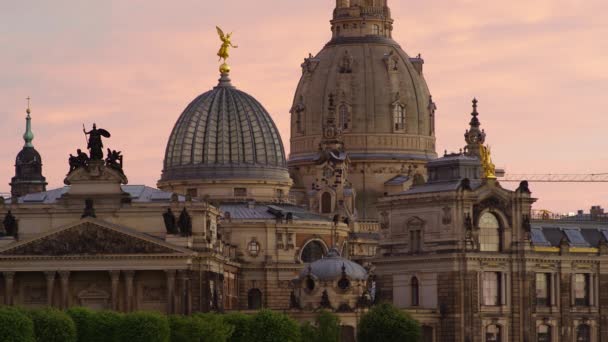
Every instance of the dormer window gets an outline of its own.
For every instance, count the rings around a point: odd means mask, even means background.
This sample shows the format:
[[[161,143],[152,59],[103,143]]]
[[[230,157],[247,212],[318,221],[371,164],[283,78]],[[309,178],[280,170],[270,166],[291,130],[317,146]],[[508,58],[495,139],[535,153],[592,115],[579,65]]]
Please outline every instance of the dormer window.
[[[399,103],[394,104],[393,112],[394,130],[397,131],[404,131],[405,129],[405,114],[406,116],[405,106]]]

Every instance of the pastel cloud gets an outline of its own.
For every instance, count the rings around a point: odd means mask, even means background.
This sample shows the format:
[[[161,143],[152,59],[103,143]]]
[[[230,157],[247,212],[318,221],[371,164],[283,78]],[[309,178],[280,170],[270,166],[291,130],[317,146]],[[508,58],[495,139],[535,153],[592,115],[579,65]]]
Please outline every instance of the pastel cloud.
[[[0,2],[0,104],[1,131],[0,138],[0,191],[7,191],[16,153],[21,148],[25,97],[33,97],[35,144],[43,157],[45,174],[51,186],[60,186],[66,171],[66,155],[85,143],[80,131],[82,123],[96,122],[112,132],[111,147],[124,151],[130,183],[155,184],[160,174],[165,143],[176,119],[191,99],[214,86],[218,77],[216,24],[234,32],[238,47],[232,58],[234,84],[259,99],[273,115],[288,149],[289,114],[294,90],[301,72],[299,65],[308,52],[317,53],[329,37],[329,21],[334,0],[285,1],[267,0],[256,1],[228,0],[220,3],[209,1],[119,1],[79,2],[61,0],[50,2]],[[603,111],[608,105],[604,90],[608,84],[608,70],[605,66],[608,46],[600,43],[608,33],[603,16],[608,9],[608,2],[595,0],[515,0],[503,3],[474,0],[390,1],[396,23],[394,35],[410,55],[424,54],[426,79],[438,104],[438,152],[459,150],[469,117],[471,97],[479,97],[481,116],[496,163],[513,173],[590,173],[608,171],[605,134],[608,118]],[[595,204],[606,204],[604,196],[608,188],[605,184],[532,184],[532,189],[540,200],[537,207],[569,212]]]

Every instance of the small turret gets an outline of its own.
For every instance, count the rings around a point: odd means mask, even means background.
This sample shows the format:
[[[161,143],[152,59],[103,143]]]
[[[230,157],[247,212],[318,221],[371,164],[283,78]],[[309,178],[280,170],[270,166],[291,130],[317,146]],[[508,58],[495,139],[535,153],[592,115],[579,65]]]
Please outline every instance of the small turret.
[[[34,137],[31,127],[31,111],[28,98],[28,103],[26,121],[26,129],[23,138],[25,143],[24,146],[17,156],[15,164],[15,177],[13,177],[10,184],[11,188],[11,196],[14,198],[23,196],[27,194],[46,191],[46,187],[47,183],[45,178],[42,174],[42,164],[41,157],[32,144]]]
[[[387,4],[387,0],[337,0],[332,22],[332,30],[334,39],[344,37],[358,37],[373,36],[391,38],[393,26],[393,20],[391,19],[390,10]]]
[[[472,117],[470,123],[469,122],[470,127],[465,133],[464,137],[467,144],[465,147],[465,154],[469,156],[473,156],[480,157],[480,147],[484,144],[486,136],[485,132],[482,130],[480,130],[480,122],[478,118],[479,114],[477,108],[478,101],[475,97],[472,102],[473,104],[473,110],[471,114]]]

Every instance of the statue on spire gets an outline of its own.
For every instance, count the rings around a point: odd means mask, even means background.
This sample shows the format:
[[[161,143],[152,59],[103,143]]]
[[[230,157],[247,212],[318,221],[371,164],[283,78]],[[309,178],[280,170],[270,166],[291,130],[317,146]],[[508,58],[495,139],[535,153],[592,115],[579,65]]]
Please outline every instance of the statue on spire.
[[[229,51],[230,47],[234,48],[238,48],[238,46],[232,44],[231,37],[232,33],[226,34],[222,31],[223,30],[216,25],[217,32],[222,43],[222,44],[217,54],[219,56],[219,60],[224,60],[223,64],[220,67],[220,71],[222,74],[226,74],[230,72],[230,68],[226,61],[229,57]]]
[[[87,132],[83,124],[83,131],[85,135],[90,135],[87,143],[87,147],[90,151],[90,160],[103,160],[103,148],[102,137],[109,138],[111,135],[107,130],[103,129],[97,129],[95,122],[91,131]]]
[[[483,179],[497,179],[496,175],[495,166],[491,158],[491,152],[490,148],[484,145],[480,145],[479,150],[480,155],[480,159],[483,170]]]

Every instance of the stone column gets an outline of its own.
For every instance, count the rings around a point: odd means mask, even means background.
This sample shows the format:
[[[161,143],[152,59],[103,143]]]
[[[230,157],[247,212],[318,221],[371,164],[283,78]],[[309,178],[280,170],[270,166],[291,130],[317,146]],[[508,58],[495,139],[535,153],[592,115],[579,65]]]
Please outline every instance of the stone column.
[[[70,271],[61,271],[59,272],[61,284],[61,299],[60,308],[65,309],[67,309],[70,305],[69,287],[69,283]]]
[[[179,281],[177,286],[177,290],[176,292],[177,294],[175,302],[175,313],[178,314],[183,315],[185,310],[185,302],[184,298],[186,293],[186,286],[184,270],[181,270],[177,271],[177,276]]]
[[[133,309],[133,283],[134,279],[135,271],[131,270],[127,271],[124,271],[125,281],[125,304],[126,302],[125,311],[130,313]]]
[[[165,273],[166,273],[167,287],[167,314],[171,314],[175,313],[174,303],[175,295],[175,279],[176,271],[174,270],[166,270]]]
[[[5,282],[5,304],[8,305],[13,305],[13,287],[15,272],[3,272],[3,274]]]
[[[46,279],[47,304],[50,307],[54,306],[53,305],[53,299],[54,287],[56,272],[54,271],[47,271],[49,272],[44,272]]]
[[[118,292],[119,283],[120,275],[120,271],[114,270],[113,271],[109,271],[111,280],[111,309],[115,311],[119,311],[120,309],[119,305]]]

